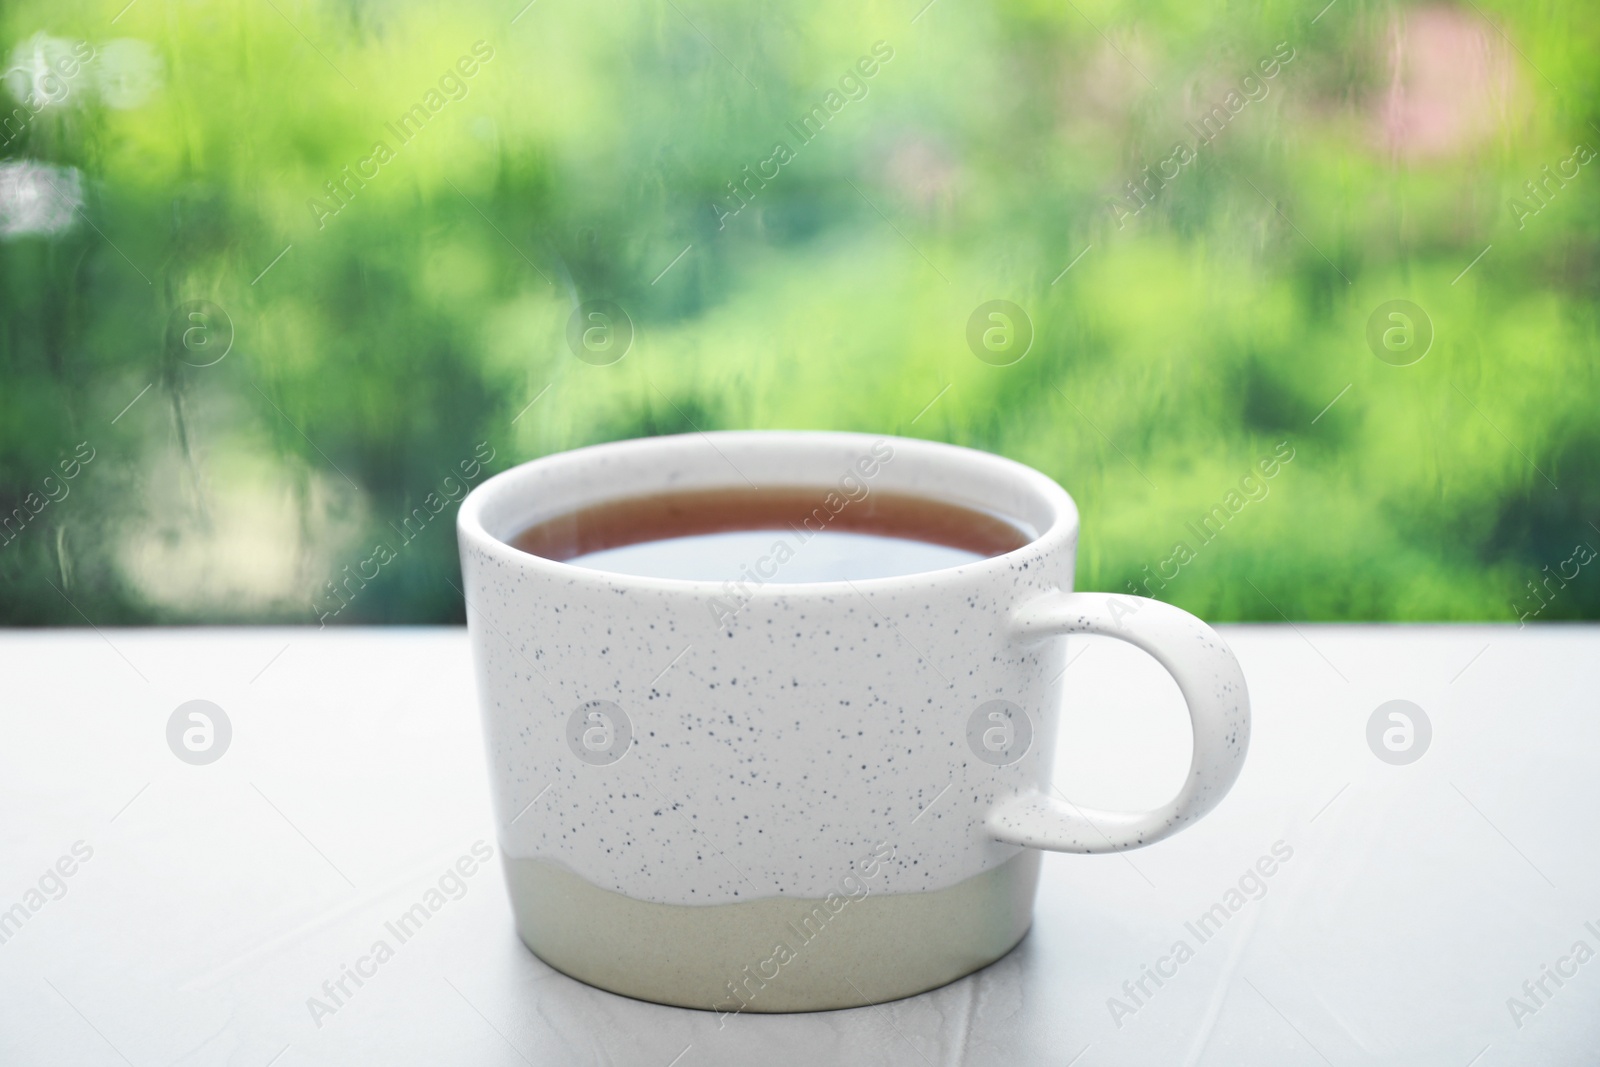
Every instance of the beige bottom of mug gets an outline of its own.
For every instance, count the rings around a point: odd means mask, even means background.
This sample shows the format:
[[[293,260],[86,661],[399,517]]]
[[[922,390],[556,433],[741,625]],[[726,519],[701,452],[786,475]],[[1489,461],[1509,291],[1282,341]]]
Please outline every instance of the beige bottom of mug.
[[[951,982],[1003,957],[1028,932],[1041,854],[1026,849],[1004,864],[944,889],[912,894],[873,893],[847,902],[781,897],[719,905],[691,906],[644,902],[595,886],[556,864],[541,860],[506,858],[505,869],[518,932],[525,945],[552,967],[587,984],[641,1000],[714,1011],[799,1012],[855,1007],[911,996]]]

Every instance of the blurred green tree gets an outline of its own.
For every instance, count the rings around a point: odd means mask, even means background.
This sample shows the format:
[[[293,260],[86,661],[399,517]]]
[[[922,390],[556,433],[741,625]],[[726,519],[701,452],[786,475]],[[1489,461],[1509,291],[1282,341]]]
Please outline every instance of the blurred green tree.
[[[1600,225],[1599,20],[1575,3],[368,5],[322,1],[235,6],[18,0],[0,13],[0,623],[315,622],[331,581],[394,542],[395,558],[332,620],[433,623],[461,619],[449,522],[399,544],[395,528],[482,444],[498,468],[554,450],[627,436],[733,427],[830,427],[927,436],[999,451],[1050,472],[1085,514],[1078,583],[1161,596],[1214,619],[1541,619],[1596,617],[1600,582],[1578,546],[1598,546],[1596,228]],[[630,334],[620,360],[578,358],[568,321],[588,301],[615,303]],[[990,353],[973,312],[994,299],[1021,307],[1026,323],[1003,323]],[[1005,329],[1026,325],[1022,359],[1005,350]]]

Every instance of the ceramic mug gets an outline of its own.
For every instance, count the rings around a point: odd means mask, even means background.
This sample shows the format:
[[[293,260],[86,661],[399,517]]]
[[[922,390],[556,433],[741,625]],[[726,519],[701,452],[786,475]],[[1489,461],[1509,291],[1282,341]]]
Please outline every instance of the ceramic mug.
[[[739,431],[637,439],[560,453],[515,467],[477,486],[458,511],[459,545],[499,839],[518,935],[550,966],[597,987],[645,1000],[725,1012],[835,1009],[900,998],[948,983],[1005,955],[1028,931],[1042,849],[1093,854],[1144,846],[1176,832],[1215,806],[1238,776],[1249,738],[1248,696],[1239,664],[1215,632],[1193,616],[1162,602],[1130,596],[1071,592],[1079,517],[1071,497],[1045,474],[993,454],[927,441],[831,432]],[[1182,789],[1163,807],[1141,813],[1085,810],[1052,791],[1051,774],[1069,634],[1098,634],[1130,642],[1154,656],[1178,683],[1193,724],[1193,759]],[[817,487],[818,508],[731,583],[625,576],[535,557],[507,544],[524,527],[585,506],[634,495],[747,485]],[[785,583],[781,564],[833,516],[881,489],[927,496],[1003,515],[1034,535],[1024,548],[946,569],[867,580]]]

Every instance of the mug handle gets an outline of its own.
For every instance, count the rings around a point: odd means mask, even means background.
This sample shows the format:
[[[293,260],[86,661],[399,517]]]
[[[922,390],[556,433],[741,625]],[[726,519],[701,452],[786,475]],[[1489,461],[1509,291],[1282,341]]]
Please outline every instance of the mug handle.
[[[1193,754],[1185,786],[1163,807],[1143,812],[1104,811],[1084,808],[1044,793],[1023,794],[1000,803],[988,816],[986,828],[995,839],[1022,846],[1074,853],[1116,852],[1152,844],[1193,823],[1217,804],[1238,777],[1248,745],[1250,724],[1248,692],[1240,665],[1217,633],[1198,618],[1165,602],[1132,595],[1058,592],[1027,602],[1012,619],[1015,633],[1023,640],[1074,634],[1096,634],[1128,642],[1154,657],[1174,678],[1186,703],[1193,728]]]

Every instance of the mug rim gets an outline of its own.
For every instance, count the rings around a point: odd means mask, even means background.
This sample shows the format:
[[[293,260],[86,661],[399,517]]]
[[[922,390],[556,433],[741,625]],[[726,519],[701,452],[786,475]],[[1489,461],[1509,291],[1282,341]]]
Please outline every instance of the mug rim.
[[[829,445],[858,445],[864,448],[881,441],[933,462],[941,455],[959,457],[965,463],[989,466],[996,477],[1006,478],[1050,508],[1050,521],[1022,546],[1001,554],[952,566],[882,577],[807,582],[761,581],[759,589],[788,596],[830,597],[862,589],[888,589],[930,579],[990,576],[1058,548],[1075,544],[1079,523],[1078,509],[1071,495],[1051,477],[1019,461],[974,448],[923,439],[843,431],[764,429],[715,431],[631,438],[556,452],[519,463],[482,481],[465,496],[456,517],[458,543],[463,549],[470,546],[500,562],[559,579],[699,595],[721,595],[727,581],[635,575],[575,565],[526,552],[486,529],[483,511],[520,488],[534,469],[654,450],[697,439],[734,446],[751,441],[780,443],[787,439],[796,447],[825,447]]]

